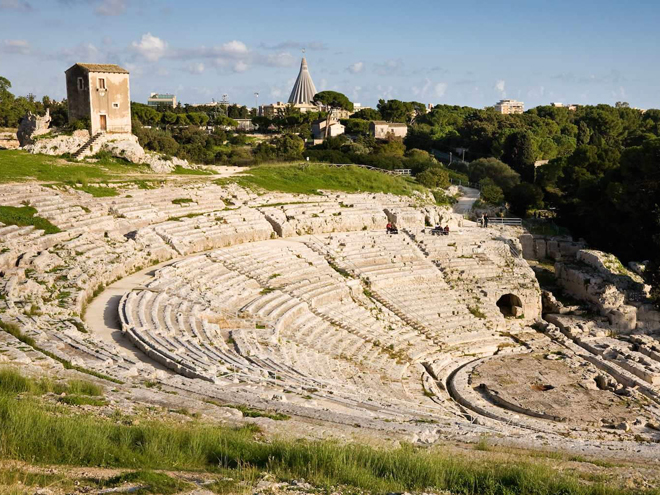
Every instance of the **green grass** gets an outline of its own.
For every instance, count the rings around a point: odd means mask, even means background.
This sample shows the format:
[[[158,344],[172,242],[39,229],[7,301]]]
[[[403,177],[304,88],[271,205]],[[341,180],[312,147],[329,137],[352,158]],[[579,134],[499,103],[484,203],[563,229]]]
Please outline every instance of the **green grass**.
[[[75,186],[76,189],[83,191],[95,197],[113,197],[118,195],[117,189],[110,187],[104,187],[89,185],[81,185],[79,186]]]
[[[103,389],[97,385],[84,380],[70,380],[66,383],[55,381],[48,378],[41,378],[37,379],[24,376],[18,370],[11,367],[0,367],[0,394],[19,394],[42,395],[47,393],[64,394],[72,394],[76,396],[84,396],[95,400],[103,395]]]
[[[173,200],[172,199],[172,204],[184,204],[191,203],[194,201],[190,198],[177,198]]]
[[[83,396],[73,395],[66,395],[58,399],[59,402],[64,404],[76,406],[86,405],[95,406],[104,406],[108,404],[106,400],[94,397]]]
[[[31,154],[21,150],[0,150],[0,183],[7,182],[28,180],[32,179],[37,181],[62,182],[74,181],[83,184],[87,182],[115,179],[137,174],[147,174],[151,171],[148,166],[131,164],[126,162],[118,163],[97,163],[91,164],[75,162],[69,162],[62,158],[47,155]]]
[[[589,494],[612,495],[628,492],[594,483],[579,474],[563,473],[539,463],[508,463],[483,459],[479,463],[443,452],[440,448],[424,449],[405,444],[398,448],[380,449],[354,444],[343,445],[336,442],[270,438],[262,442],[254,427],[234,428],[205,424],[194,421],[184,424],[175,424],[156,421],[142,421],[138,424],[117,423],[110,419],[73,411],[62,405],[47,406],[37,399],[25,398],[18,400],[10,394],[0,394],[0,459],[14,459],[33,463],[126,468],[141,470],[107,481],[107,487],[130,483],[150,485],[154,493],[167,493],[175,482],[145,471],[157,469],[220,472],[228,470],[255,469],[268,472],[279,479],[304,479],[315,485],[326,487],[342,485],[358,490],[368,490],[376,493],[436,490],[445,490],[462,494]]]
[[[410,195],[415,191],[425,191],[423,187],[407,179],[361,168],[356,166],[336,167],[321,164],[287,165],[270,165],[260,166],[247,170],[244,175],[218,180],[217,183],[222,185],[228,182],[236,182],[241,186],[263,189],[269,191],[278,191],[303,194],[318,194],[320,190],[328,190],[348,192],[375,192],[390,193],[398,195]]]
[[[236,409],[242,412],[243,416],[248,417],[254,418],[259,417],[263,417],[271,419],[277,421],[284,421],[290,419],[290,416],[280,413],[263,411],[240,405],[224,405],[213,403],[221,407],[227,407]]]
[[[131,493],[144,494],[151,494],[172,495],[183,491],[192,487],[190,484],[174,478],[162,473],[158,473],[147,471],[136,471],[118,475],[107,480],[103,480],[98,483],[100,487],[109,488],[113,488],[128,484],[143,487]]]
[[[7,225],[26,226],[33,226],[37,229],[43,230],[47,234],[52,234],[62,232],[59,228],[46,219],[36,216],[37,211],[35,208],[28,206],[19,207],[5,206],[0,206],[0,222],[1,222]]]
[[[172,173],[178,175],[211,175],[214,173],[212,172],[207,170],[193,169],[188,169],[177,165]]]

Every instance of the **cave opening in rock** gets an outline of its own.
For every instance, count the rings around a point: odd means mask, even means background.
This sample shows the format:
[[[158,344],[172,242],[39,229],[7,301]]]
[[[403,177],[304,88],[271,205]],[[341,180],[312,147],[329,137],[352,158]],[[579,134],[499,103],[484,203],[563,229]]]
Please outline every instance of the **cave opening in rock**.
[[[505,294],[498,299],[497,303],[496,303],[502,314],[506,317],[515,317],[522,316],[523,314],[522,302],[519,297],[513,294]]]

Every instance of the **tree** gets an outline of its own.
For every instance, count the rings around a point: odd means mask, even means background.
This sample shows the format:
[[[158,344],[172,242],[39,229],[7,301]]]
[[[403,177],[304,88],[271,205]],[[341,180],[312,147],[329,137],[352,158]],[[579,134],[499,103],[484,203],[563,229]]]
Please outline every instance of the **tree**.
[[[481,199],[486,202],[493,205],[500,205],[504,200],[504,192],[491,178],[485,178],[480,181],[481,193]]]
[[[412,103],[402,101],[394,99],[386,101],[380,98],[377,108],[383,119],[389,122],[410,123],[414,115],[415,107]]]
[[[520,183],[520,175],[507,165],[501,161],[494,158],[483,158],[474,161],[469,165],[468,174],[471,182],[479,183],[485,179],[490,179],[494,185],[498,186],[502,191],[509,191],[518,184]]]
[[[325,138],[329,137],[330,123],[333,111],[340,110],[352,111],[354,107],[353,103],[343,94],[335,91],[323,91],[315,95],[313,99],[314,104],[323,106],[327,112],[325,132]]]
[[[448,188],[450,183],[448,171],[441,167],[435,166],[427,169],[421,173],[416,177],[418,182],[422,185],[429,188]]]
[[[368,121],[375,121],[382,120],[382,115],[376,110],[369,108],[365,108],[358,111],[351,115],[350,119],[360,119]]]
[[[507,196],[507,198],[511,204],[512,211],[521,216],[525,216],[530,209],[539,208],[543,206],[543,202],[542,202],[544,195],[542,190],[538,187],[529,183],[523,182],[514,187]]]
[[[534,164],[536,157],[533,138],[529,131],[517,131],[508,136],[504,144],[503,157],[503,161],[509,165],[526,180],[531,182],[533,180]]]

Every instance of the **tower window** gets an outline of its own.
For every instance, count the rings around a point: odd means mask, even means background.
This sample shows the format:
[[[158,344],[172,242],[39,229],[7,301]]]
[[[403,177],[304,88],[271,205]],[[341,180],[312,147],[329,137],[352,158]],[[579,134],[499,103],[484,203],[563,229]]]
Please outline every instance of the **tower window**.
[[[84,80],[82,77],[78,77],[77,80],[78,90],[80,91],[84,90]]]
[[[98,88],[102,90],[106,90],[106,82],[105,78],[99,78],[98,81]]]
[[[118,109],[120,105],[119,104],[118,102],[113,102],[112,105],[113,108]]]

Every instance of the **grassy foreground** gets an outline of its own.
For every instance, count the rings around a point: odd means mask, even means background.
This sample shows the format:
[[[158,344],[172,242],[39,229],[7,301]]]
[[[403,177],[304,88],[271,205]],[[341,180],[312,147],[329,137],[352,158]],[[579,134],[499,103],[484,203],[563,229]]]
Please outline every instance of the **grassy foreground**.
[[[47,155],[31,154],[21,150],[0,150],[0,183],[16,181],[32,180],[51,182],[78,182],[84,184],[89,182],[119,179],[132,175],[147,173],[149,169],[147,166],[115,163],[107,161],[92,163],[67,162],[65,159]]]
[[[245,471],[266,471],[280,479],[287,480],[303,478],[319,487],[345,487],[377,493],[442,489],[461,494],[619,494],[628,492],[603,486],[535,464],[509,464],[490,462],[473,463],[444,454],[438,450],[424,450],[405,445],[397,449],[380,450],[355,444],[345,445],[327,441],[261,440],[255,427],[229,428],[194,422],[183,425],[154,421],[137,424],[125,424],[79,412],[65,405],[45,404],[37,395],[46,389],[12,370],[0,375],[0,414],[0,458],[20,460],[34,464],[128,468],[139,470],[154,470],[204,471],[208,473],[234,473],[237,478],[245,478]],[[68,388],[93,393],[98,392],[88,386],[69,383]]]
[[[399,195],[410,195],[415,191],[423,192],[425,188],[408,179],[354,166],[340,167],[334,167],[322,164],[306,164],[298,165],[286,164],[278,165],[270,164],[256,167],[248,170],[245,175],[217,181],[221,183],[228,181],[238,182],[242,186],[255,187],[269,191],[277,191],[304,194],[318,194],[318,190],[329,190],[347,192],[374,192],[389,193]]]

